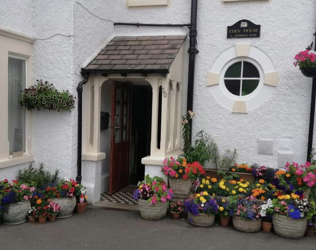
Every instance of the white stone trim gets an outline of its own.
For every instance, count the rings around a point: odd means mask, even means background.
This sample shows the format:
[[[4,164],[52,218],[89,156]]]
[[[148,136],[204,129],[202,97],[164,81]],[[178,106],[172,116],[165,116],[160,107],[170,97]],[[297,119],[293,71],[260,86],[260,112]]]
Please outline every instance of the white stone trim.
[[[168,6],[169,4],[169,0],[127,0],[127,6],[130,7],[138,7],[155,6]]]
[[[0,169],[9,167],[23,164],[28,163],[30,163],[34,161],[34,157],[33,155],[23,154],[23,156],[22,157],[12,158],[7,159],[3,160],[0,161]]]
[[[246,103],[245,101],[235,101],[232,111],[234,113],[241,113],[245,114],[248,113]]]
[[[97,154],[91,153],[83,153],[82,156],[82,160],[87,161],[100,161],[106,158],[106,154],[101,152],[99,153],[95,153]]]
[[[280,72],[276,71],[273,71],[275,72],[269,72],[265,73],[265,80],[264,84],[272,86],[277,86],[278,84],[278,73]]]
[[[29,36],[22,34],[17,33],[12,31],[6,30],[0,28],[0,36],[5,36],[9,38],[12,38],[16,40],[20,40],[20,41],[29,43],[33,44],[35,40],[35,39]]]
[[[264,103],[272,94],[274,90],[273,86],[277,86],[278,73],[274,68],[273,62],[271,60],[264,52],[248,43],[239,43],[220,54],[219,56],[215,61],[212,67],[207,74],[207,83],[208,89],[214,97],[221,105],[234,112],[240,110],[240,104],[235,104],[235,102],[241,101],[245,102],[246,109],[242,108],[242,112],[235,112],[238,113],[245,113],[258,107]],[[252,93],[246,96],[236,96],[230,93],[227,89],[224,82],[224,76],[227,69],[233,64],[239,61],[248,61],[256,66],[260,75],[260,81],[256,90]],[[216,84],[218,76],[219,80],[219,84]]]

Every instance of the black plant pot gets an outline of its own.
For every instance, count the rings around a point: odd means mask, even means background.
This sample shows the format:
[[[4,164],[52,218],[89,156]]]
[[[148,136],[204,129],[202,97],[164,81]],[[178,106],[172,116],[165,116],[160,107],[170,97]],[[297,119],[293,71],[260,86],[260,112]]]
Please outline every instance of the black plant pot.
[[[307,77],[312,77],[312,78],[316,77],[316,68],[303,68],[305,69],[301,69],[302,74]]]

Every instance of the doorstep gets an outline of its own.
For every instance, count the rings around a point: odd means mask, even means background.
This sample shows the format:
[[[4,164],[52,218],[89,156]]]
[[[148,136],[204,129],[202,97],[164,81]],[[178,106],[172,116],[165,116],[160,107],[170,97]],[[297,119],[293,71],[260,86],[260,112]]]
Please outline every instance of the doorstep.
[[[114,210],[120,210],[135,211],[139,211],[139,208],[137,204],[128,204],[118,203],[106,201],[100,201],[96,203],[93,206],[97,208],[102,208]]]

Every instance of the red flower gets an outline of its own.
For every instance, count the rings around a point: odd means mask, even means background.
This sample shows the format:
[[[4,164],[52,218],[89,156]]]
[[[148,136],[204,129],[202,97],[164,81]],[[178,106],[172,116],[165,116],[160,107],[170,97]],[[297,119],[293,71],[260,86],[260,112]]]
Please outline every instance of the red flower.
[[[8,183],[8,180],[6,179],[5,178],[4,183]]]
[[[184,180],[187,180],[188,179],[188,175],[186,174],[184,174],[183,177]]]
[[[67,190],[68,190],[69,186],[68,184],[64,184],[63,186],[62,184],[62,189]]]
[[[60,198],[60,194],[58,192],[57,197],[58,198]]]
[[[74,193],[75,192],[75,188],[73,186],[70,190],[70,193]]]
[[[18,184],[18,180],[12,180],[13,183]]]
[[[50,191],[51,189],[52,188],[48,187],[47,186],[46,191]]]
[[[54,187],[52,187],[53,192],[56,188]]]

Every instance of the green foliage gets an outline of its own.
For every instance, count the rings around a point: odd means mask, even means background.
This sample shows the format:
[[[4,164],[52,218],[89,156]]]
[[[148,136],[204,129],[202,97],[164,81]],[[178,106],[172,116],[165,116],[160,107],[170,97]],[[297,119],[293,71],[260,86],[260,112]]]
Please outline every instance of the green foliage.
[[[218,149],[216,143],[212,140],[211,139],[209,135],[203,131],[200,131],[196,136],[195,142],[195,146],[191,146],[189,150],[185,151],[184,156],[187,160],[187,162],[191,163],[197,161],[203,166],[210,160],[214,160],[214,162],[216,162],[218,157]]]
[[[38,189],[42,189],[46,187],[49,183],[57,183],[59,180],[59,171],[57,170],[52,174],[51,172],[44,170],[44,167],[42,163],[39,168],[34,168],[32,164],[26,169],[22,170],[20,169],[17,176],[17,180],[28,185],[37,187]]]
[[[217,156],[216,159],[215,164],[216,162],[216,168],[224,171],[228,171],[230,167],[234,165],[236,161],[237,155],[237,151],[235,148],[234,151],[228,150],[226,150],[224,155],[222,156]]]
[[[19,101],[21,106],[25,107],[29,110],[35,109],[42,110],[40,109],[49,110],[58,110],[56,111],[64,110],[68,111],[74,108],[75,101],[75,97],[67,91],[60,92],[51,84],[47,82],[43,83],[43,80],[37,80],[37,84],[25,89]]]
[[[191,129],[192,119],[194,115],[194,113],[193,112],[189,110],[186,114],[187,115],[182,116],[182,135],[184,142],[184,152],[186,153],[192,150],[190,138]]]

